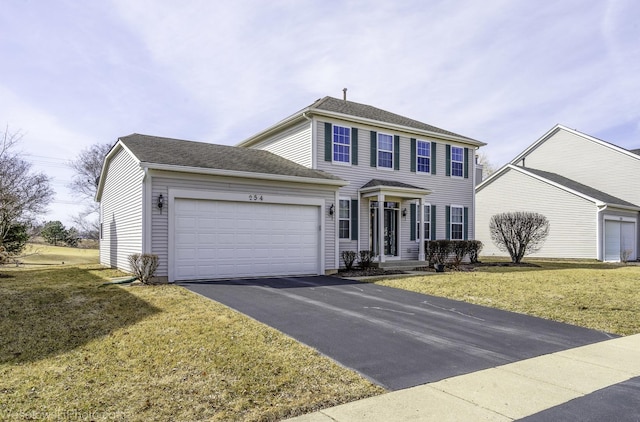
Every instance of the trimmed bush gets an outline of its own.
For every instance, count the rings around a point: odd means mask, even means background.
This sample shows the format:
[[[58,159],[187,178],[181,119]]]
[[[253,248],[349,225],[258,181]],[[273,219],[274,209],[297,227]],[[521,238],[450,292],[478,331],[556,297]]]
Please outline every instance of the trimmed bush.
[[[373,254],[371,251],[365,250],[363,250],[359,252],[359,259],[358,261],[359,265],[362,269],[366,269],[371,267]]]
[[[354,263],[356,259],[357,255],[355,251],[344,251],[341,253],[341,257],[344,263],[346,270],[352,270]]]
[[[158,256],[154,254],[133,254],[128,257],[132,272],[143,284],[150,284],[150,281],[154,274],[159,264]]]
[[[468,250],[468,252],[469,258],[471,263],[474,264],[479,262],[479,255],[483,247],[483,243],[481,241],[477,240],[471,240],[467,241],[469,243]]]
[[[449,255],[452,252],[451,247],[451,240],[436,240],[430,242],[433,250],[433,260],[434,264],[441,264],[443,265],[447,263]]]

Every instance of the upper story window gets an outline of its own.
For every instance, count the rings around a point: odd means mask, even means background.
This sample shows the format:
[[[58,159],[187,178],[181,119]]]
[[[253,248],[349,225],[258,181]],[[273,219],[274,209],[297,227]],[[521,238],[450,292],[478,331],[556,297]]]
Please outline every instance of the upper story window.
[[[425,225],[424,230],[424,240],[430,240],[431,230],[431,206],[427,203],[424,207],[424,221]],[[416,240],[420,240],[420,214],[416,213],[417,222],[416,223]]]
[[[464,165],[464,150],[462,147],[458,147],[452,146],[451,149],[451,176],[463,177],[464,175],[463,169]]]
[[[451,206],[450,211],[450,220],[451,240],[463,240],[463,236],[464,222],[463,223],[464,208],[459,206]]]
[[[351,130],[350,128],[333,125],[333,162],[344,163],[349,164],[351,161]]]
[[[393,165],[394,161],[393,159],[394,147],[393,136],[385,134],[378,134],[377,147],[378,160],[377,163],[378,167],[385,168],[393,169]]]
[[[339,199],[339,208],[338,212],[339,222],[339,239],[350,239],[350,218],[351,214],[350,209],[350,199]]]
[[[418,140],[416,144],[416,161],[417,159],[416,168],[419,173],[420,172],[430,173],[431,157],[431,144],[432,143]]]

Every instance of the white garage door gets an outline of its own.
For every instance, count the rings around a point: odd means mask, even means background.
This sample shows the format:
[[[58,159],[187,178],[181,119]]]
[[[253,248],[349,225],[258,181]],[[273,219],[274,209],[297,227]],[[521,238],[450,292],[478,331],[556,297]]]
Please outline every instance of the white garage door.
[[[175,199],[174,269],[176,280],[315,274],[319,274],[319,207],[311,206],[185,199]]]
[[[635,260],[637,256],[637,252],[635,246],[635,223],[618,221],[605,220],[605,261],[621,261],[624,255],[627,260]]]

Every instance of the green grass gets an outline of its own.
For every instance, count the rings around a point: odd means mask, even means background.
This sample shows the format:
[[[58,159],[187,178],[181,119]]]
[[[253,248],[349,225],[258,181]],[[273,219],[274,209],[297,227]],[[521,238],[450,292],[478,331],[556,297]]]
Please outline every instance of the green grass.
[[[385,285],[531,315],[604,331],[624,335],[640,333],[640,266],[605,264],[594,261],[527,261],[540,267],[478,267],[472,272],[451,272],[415,277],[376,281],[377,284]]]
[[[276,420],[382,393],[384,390],[279,332],[219,304],[174,285],[152,286],[101,286],[106,280],[123,274],[94,265],[65,266],[34,269],[9,267],[0,269],[4,276],[0,278],[0,420],[112,420],[143,421],[188,420]]]
[[[24,257],[19,259],[21,263],[28,267],[42,265],[69,265],[92,264],[98,263],[99,258],[97,249],[91,249],[75,248],[56,246],[41,244],[29,243],[22,254]]]

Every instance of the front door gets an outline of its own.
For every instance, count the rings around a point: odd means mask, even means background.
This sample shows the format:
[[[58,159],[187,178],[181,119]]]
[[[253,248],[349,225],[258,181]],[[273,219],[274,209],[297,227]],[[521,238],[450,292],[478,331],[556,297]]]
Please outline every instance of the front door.
[[[370,204],[370,243],[372,247],[374,255],[378,255],[380,241],[384,242],[383,245],[384,254],[391,257],[398,256],[398,227],[399,203],[395,202],[384,202],[384,226],[381,231],[378,216],[378,202],[373,200]]]

